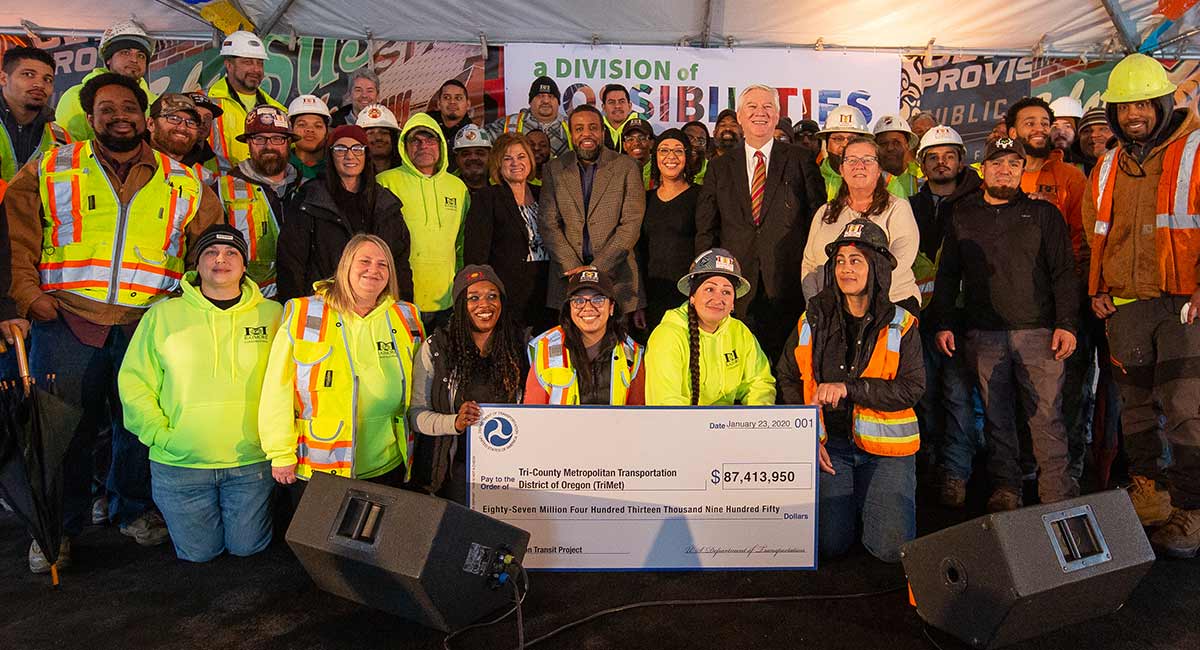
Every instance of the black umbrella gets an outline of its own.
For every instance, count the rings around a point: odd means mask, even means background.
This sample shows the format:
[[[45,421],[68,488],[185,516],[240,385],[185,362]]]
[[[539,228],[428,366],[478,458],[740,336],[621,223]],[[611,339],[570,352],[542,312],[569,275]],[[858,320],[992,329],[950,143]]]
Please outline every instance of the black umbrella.
[[[13,332],[21,379],[1,383],[0,388],[0,494],[25,524],[50,563],[53,584],[58,585],[57,564],[58,554],[63,535],[62,518],[62,461],[81,413],[50,392],[53,388],[53,374],[38,380],[30,376],[23,338],[20,331],[14,327]],[[4,350],[3,337],[0,337],[0,353]]]

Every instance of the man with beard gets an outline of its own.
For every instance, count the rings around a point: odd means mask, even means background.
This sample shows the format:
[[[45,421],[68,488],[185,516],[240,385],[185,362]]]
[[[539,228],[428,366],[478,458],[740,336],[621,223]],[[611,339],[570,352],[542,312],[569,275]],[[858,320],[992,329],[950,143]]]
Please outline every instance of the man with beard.
[[[534,178],[530,180],[531,185],[541,186],[545,167],[552,158],[552,153],[548,136],[538,128],[525,133],[535,160]]]
[[[357,124],[358,117],[366,106],[376,104],[380,98],[380,81],[378,75],[368,68],[361,68],[349,74],[347,95],[351,102],[338,108],[332,118],[330,126],[331,129],[344,124]]]
[[[30,363],[33,377],[56,373],[57,394],[83,412],[63,462],[63,511],[66,540],[59,550],[60,569],[70,556],[70,540],[91,520],[92,442],[102,427],[112,427],[112,461],[107,481],[110,518],[141,545],[162,544],[168,537],[162,518],[152,511],[147,448],[122,425],[115,380],[132,332],[148,306],[175,291],[190,247],[206,227],[223,219],[218,203],[206,199],[201,183],[187,167],[151,150],[144,140],[147,98],[135,80],[112,72],[91,78],[80,92],[80,100],[97,138],[52,149],[17,173],[5,197],[12,254],[11,294],[19,313],[33,321]],[[34,573],[51,570],[45,554],[33,544],[29,559]]]
[[[703,185],[706,176],[709,161],[708,156],[710,141],[708,127],[701,121],[692,121],[684,125],[681,129],[688,138],[690,143],[690,152],[691,158],[688,162],[691,168],[698,170],[692,178],[692,184]]]
[[[1078,134],[1073,147],[1076,159],[1081,165],[1085,176],[1090,176],[1092,170],[1097,162],[1109,149],[1108,145],[1113,138],[1113,132],[1108,123],[1108,119],[1104,108],[1098,107],[1090,110],[1085,113],[1079,124]]]
[[[738,116],[736,111],[732,109],[726,109],[719,112],[713,131],[713,138],[715,146],[711,154],[714,159],[734,150],[742,137],[742,128],[738,121]]]
[[[289,162],[297,171],[302,182],[324,175],[327,164],[326,159],[327,140],[330,130],[331,115],[325,102],[315,95],[300,95],[290,103],[287,112],[292,131],[296,138],[294,142]]]
[[[1078,124],[1083,115],[1083,108],[1078,100],[1070,96],[1065,96],[1054,100],[1049,106],[1054,118],[1051,128],[1051,141],[1054,148],[1063,151],[1067,162],[1075,162],[1071,159],[1072,147],[1076,139]]]
[[[0,68],[0,180],[8,182],[24,164],[52,147],[70,142],[70,138],[66,131],[53,122],[53,112],[46,106],[54,89],[55,61],[49,53],[36,48],[20,46],[5,50]]]
[[[202,92],[182,93],[191,100],[200,119],[200,127],[198,131],[198,138],[192,150],[183,158],[182,162],[192,168],[206,185],[213,185],[220,174],[228,172],[231,168],[229,161],[217,155],[208,142],[214,119],[222,115],[222,109]]]
[[[223,58],[224,76],[217,78],[208,90],[208,96],[220,105],[223,113],[215,119],[209,141],[214,151],[235,166],[249,157],[249,150],[240,138],[249,112],[259,105],[269,105],[284,111],[283,105],[265,93],[259,86],[265,77],[264,64],[268,57],[267,51],[261,40],[251,32],[237,31],[224,38],[220,54]]]
[[[398,149],[398,140],[400,128],[394,115],[387,107],[380,104],[372,104],[363,108],[356,119],[356,124],[365,130],[368,138],[368,151],[377,174],[396,167],[402,163]]]
[[[444,139],[448,142],[453,142],[461,129],[472,122],[467,118],[470,107],[469,93],[464,83],[456,79],[449,79],[443,83],[436,96],[436,110],[427,111],[440,126]],[[458,170],[453,159],[451,163],[451,172]]]
[[[66,90],[58,100],[55,121],[69,132],[73,140],[85,140],[93,137],[93,132],[88,118],[81,103],[80,93],[84,85],[93,78],[111,72],[120,74],[136,81],[150,102],[156,98],[150,91],[145,77],[148,69],[148,63],[155,50],[155,41],[138,25],[130,20],[111,25],[102,35],[98,50],[104,65],[96,68],[86,75],[80,83]]]
[[[940,500],[943,505],[960,508],[965,502],[967,481],[971,476],[973,458],[983,450],[982,427],[976,426],[972,393],[975,380],[960,355],[948,358],[938,353],[934,340],[936,332],[930,319],[922,316],[919,325],[923,345],[926,374],[926,389],[918,408],[922,435],[930,456],[938,449],[940,453]],[[917,153],[926,181],[920,191],[909,199],[920,233],[917,259],[913,266],[914,276],[921,291],[922,309],[927,309],[934,292],[937,266],[948,226],[953,217],[956,204],[980,188],[980,177],[965,164],[966,151],[961,136],[951,127],[935,126],[925,133]]]
[[[603,115],[588,103],[574,108],[569,117],[570,135],[574,144],[574,151],[558,157],[547,165],[540,197],[539,231],[551,260],[550,283],[546,305],[555,310],[563,304],[568,278],[590,266],[605,272],[614,284],[614,301],[621,312],[633,316],[634,327],[645,329],[645,291],[641,284],[634,248],[640,235],[646,196],[640,168],[633,159],[604,147]]]
[[[153,149],[190,168],[204,186],[206,200],[217,204],[218,200],[210,188],[217,182],[217,174],[204,167],[196,155],[197,143],[203,143],[203,119],[198,108],[189,95],[169,93],[161,96],[151,105],[147,122],[147,131],[150,144]]]
[[[624,152],[622,140],[625,126],[630,119],[637,117],[632,112],[632,107],[628,90],[624,85],[614,83],[605,85],[601,91],[601,105],[603,113],[603,122],[606,130],[604,146],[620,153]]]
[[[1083,204],[1091,252],[1088,288],[1094,313],[1106,321],[1109,341],[1123,406],[1121,418],[1133,484],[1130,497],[1144,526],[1163,525],[1153,533],[1150,541],[1171,556],[1194,557],[1200,545],[1200,330],[1195,321],[1200,310],[1200,245],[1195,234],[1200,210],[1200,177],[1195,164],[1200,143],[1200,117],[1186,105],[1175,106],[1175,87],[1160,63],[1143,54],[1132,54],[1112,69],[1103,95],[1108,119],[1119,145],[1102,156],[1093,173]],[[1163,437],[1170,446],[1171,465],[1164,471],[1158,464],[1163,455]]]
[[[487,163],[492,144],[490,139],[482,129],[473,124],[467,124],[464,128],[460,129],[454,141],[454,156],[458,169],[455,173],[466,185],[472,193],[484,188],[488,185],[488,176]]]
[[[645,188],[650,190],[650,162],[655,135],[653,129],[649,123],[639,117],[633,116],[625,122],[620,135],[621,146],[624,152],[636,161],[641,172]]]
[[[803,311],[804,299],[798,273],[813,215],[822,202],[821,181],[814,161],[809,151],[776,142],[773,137],[779,118],[779,95],[775,88],[759,84],[747,85],[738,98],[737,115],[744,141],[731,152],[712,161],[697,203],[695,252],[700,253],[716,246],[728,249],[739,262],[751,289],[735,303],[735,314],[751,328],[769,359],[777,358],[788,335]]]
[[[543,76],[534,80],[529,91],[529,107],[501,118],[486,126],[489,136],[494,139],[500,134],[509,132],[524,133],[538,128],[547,134],[554,157],[562,156],[573,147],[567,123],[560,108],[561,98],[557,83],[549,77]]]
[[[298,171],[289,162],[289,146],[297,137],[290,128],[286,113],[271,105],[255,107],[247,116],[238,140],[248,146],[249,158],[240,162],[230,173],[221,177],[216,186],[230,224],[242,232],[248,243],[250,255],[246,265],[246,274],[258,284],[264,296],[273,298],[276,293],[276,245],[282,221],[301,182]]]
[[[879,163],[882,169],[889,175],[889,190],[895,194],[891,187],[895,185],[902,193],[897,195],[907,199],[918,191],[921,169],[912,156],[913,152],[919,141],[918,137],[903,118],[897,115],[883,115],[876,121],[873,131],[880,158]]]
[[[937,350],[948,358],[963,353],[967,364],[976,374],[985,409],[989,475],[994,483],[987,506],[990,513],[1022,507],[1020,449],[1015,409],[1018,398],[1029,421],[1033,451],[1039,465],[1038,492],[1042,504],[1075,497],[1080,487],[1068,469],[1068,446],[1062,411],[1064,361],[1074,352],[1079,303],[1079,288],[1067,228],[1056,206],[1021,192],[1020,183],[1027,152],[1020,141],[1004,138],[986,144],[983,165],[983,191],[958,200],[944,240],[931,310]],[[964,309],[956,309],[961,287]],[[966,330],[965,338],[954,334]]]

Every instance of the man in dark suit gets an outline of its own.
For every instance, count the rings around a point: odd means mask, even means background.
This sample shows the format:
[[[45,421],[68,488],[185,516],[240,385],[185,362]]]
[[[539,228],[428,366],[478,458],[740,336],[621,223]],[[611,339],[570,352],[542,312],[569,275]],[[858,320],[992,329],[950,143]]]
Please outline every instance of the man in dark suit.
[[[567,119],[574,150],[551,161],[546,167],[540,199],[539,231],[552,260],[547,305],[557,310],[562,304],[568,277],[588,266],[594,266],[605,272],[613,282],[619,311],[632,316],[635,326],[643,328],[646,299],[633,250],[639,237],[645,209],[645,191],[640,167],[632,158],[605,148],[602,115],[596,108],[585,104],[575,108]]]
[[[803,308],[799,269],[812,216],[824,200],[823,183],[810,151],[773,140],[774,131],[779,119],[778,91],[765,85],[750,85],[739,94],[737,114],[744,138],[743,145],[710,162],[696,213],[696,254],[718,245],[733,252],[751,285],[751,291],[736,303],[735,312],[752,329],[769,358],[776,359],[791,328],[795,327]]]

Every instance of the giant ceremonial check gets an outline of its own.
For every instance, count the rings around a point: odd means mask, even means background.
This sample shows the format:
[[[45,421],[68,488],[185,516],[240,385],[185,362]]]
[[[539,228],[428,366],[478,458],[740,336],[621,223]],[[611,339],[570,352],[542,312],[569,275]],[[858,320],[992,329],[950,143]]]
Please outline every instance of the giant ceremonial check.
[[[555,407],[484,405],[481,421],[468,432],[468,458],[471,508],[524,529],[532,534],[524,565],[532,569],[593,570],[783,568],[815,568],[817,453],[817,411],[814,407],[722,408]]]

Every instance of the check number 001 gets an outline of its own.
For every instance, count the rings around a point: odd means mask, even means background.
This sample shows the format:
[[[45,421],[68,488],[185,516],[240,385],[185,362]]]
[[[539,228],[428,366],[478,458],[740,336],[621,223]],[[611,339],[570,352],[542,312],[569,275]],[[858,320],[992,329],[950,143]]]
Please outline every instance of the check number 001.
[[[772,463],[758,464],[726,463],[719,469],[712,469],[710,477],[711,484],[718,485],[727,490],[748,489],[810,489],[812,468],[810,463]]]

